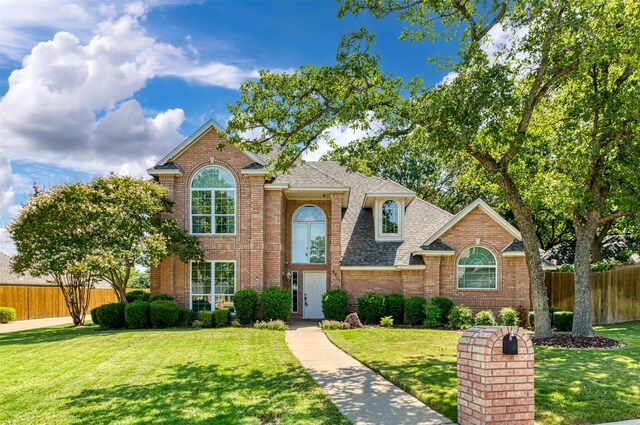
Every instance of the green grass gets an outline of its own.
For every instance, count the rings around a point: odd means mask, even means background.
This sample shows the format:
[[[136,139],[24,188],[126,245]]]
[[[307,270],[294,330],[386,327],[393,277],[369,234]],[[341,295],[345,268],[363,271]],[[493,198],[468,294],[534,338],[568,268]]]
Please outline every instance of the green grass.
[[[640,418],[640,321],[622,324],[596,327],[597,334],[624,342],[625,348],[610,350],[573,350],[536,347],[535,388],[536,422],[544,424],[591,424],[629,419]],[[357,330],[339,331],[327,331],[329,338],[338,346],[390,380],[411,393],[436,410],[453,420],[457,419],[456,347],[460,332],[419,329],[393,329],[367,328]]]
[[[5,334],[0,334],[0,424],[181,424],[344,424],[348,423],[292,355],[284,342],[284,333],[243,328],[118,331],[98,331],[93,326],[82,329],[72,329],[59,327]]]

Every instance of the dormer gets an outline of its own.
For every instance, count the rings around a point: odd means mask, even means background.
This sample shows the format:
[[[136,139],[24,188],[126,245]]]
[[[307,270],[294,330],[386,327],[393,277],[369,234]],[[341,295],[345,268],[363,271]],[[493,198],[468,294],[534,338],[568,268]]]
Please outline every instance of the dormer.
[[[371,208],[373,214],[375,233],[375,240],[378,242],[402,242],[404,239],[404,232],[405,212],[407,207],[415,197],[415,193],[408,190],[400,186],[404,190],[392,192],[370,192],[365,194],[363,208]]]

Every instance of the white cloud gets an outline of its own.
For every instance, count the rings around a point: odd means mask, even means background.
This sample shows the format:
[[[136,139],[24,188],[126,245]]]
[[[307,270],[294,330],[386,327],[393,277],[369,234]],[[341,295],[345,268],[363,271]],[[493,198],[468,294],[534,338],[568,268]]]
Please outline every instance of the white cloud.
[[[447,85],[451,83],[459,74],[458,73],[454,71],[450,71],[445,75],[437,85],[441,85],[443,84]]]
[[[318,149],[311,151],[307,150],[303,155],[303,159],[306,161],[317,161],[325,154],[329,152],[330,148],[327,140],[331,140],[341,147],[348,145],[352,141],[365,137],[372,134],[374,130],[366,131],[368,130],[357,129],[350,126],[335,126],[330,128],[329,128],[325,134],[325,138],[318,139]],[[375,122],[371,127],[376,127]]]
[[[11,166],[8,158],[0,153],[0,219],[4,216],[8,209],[8,208],[12,201],[16,191],[13,188],[13,178]]]
[[[173,108],[148,118],[143,108],[132,96],[154,78],[170,76],[205,85],[237,88],[242,81],[256,76],[258,71],[218,62],[202,63],[186,50],[157,40],[147,34],[140,22],[146,10],[141,2],[124,6],[124,14],[113,18],[114,8],[105,6],[99,10],[109,18],[97,24],[95,35],[86,43],[70,32],[58,32],[51,40],[38,43],[23,60],[21,68],[13,71],[9,78],[9,89],[0,102],[0,140],[7,155],[12,159],[51,163],[93,173],[120,172],[143,174],[146,168],[182,140],[179,129],[185,119],[183,110]],[[60,6],[71,10],[76,22],[92,22],[93,17],[81,6],[67,2]],[[12,16],[11,22],[30,22],[27,16]],[[49,11],[51,2],[46,1],[44,8]],[[21,8],[14,4],[11,8],[14,12]]]

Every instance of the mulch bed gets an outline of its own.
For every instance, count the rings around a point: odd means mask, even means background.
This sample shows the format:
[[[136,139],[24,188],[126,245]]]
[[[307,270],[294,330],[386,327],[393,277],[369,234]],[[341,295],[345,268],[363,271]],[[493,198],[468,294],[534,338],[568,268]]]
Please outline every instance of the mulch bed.
[[[588,349],[596,348],[600,349],[615,348],[619,348],[624,346],[621,342],[611,339],[599,336],[587,337],[575,337],[569,334],[557,334],[547,338],[532,338],[534,345],[539,346],[565,348]]]

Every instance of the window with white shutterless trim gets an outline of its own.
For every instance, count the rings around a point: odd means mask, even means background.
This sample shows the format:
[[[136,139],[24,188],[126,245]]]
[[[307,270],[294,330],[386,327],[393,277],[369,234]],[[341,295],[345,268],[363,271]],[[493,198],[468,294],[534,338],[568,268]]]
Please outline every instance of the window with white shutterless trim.
[[[233,296],[235,292],[235,261],[213,261],[195,262],[191,262],[190,286],[191,296],[190,300],[191,304],[191,309],[195,312],[202,310],[227,309],[233,310]]]
[[[292,306],[292,313],[298,313],[298,271],[293,271],[291,274],[291,286]]]
[[[497,264],[495,256],[488,249],[481,247],[472,247],[463,252],[458,260],[457,267],[458,276],[457,277],[457,289],[497,289]]]
[[[219,166],[207,166],[196,173],[192,179],[190,193],[191,197],[190,204],[191,233],[199,235],[208,234],[235,234],[236,210],[236,186],[235,179],[229,171]]]
[[[385,200],[381,205],[381,209],[380,213],[381,219],[381,235],[400,235],[400,209],[397,201],[391,200]]]
[[[301,206],[293,215],[292,220],[292,263],[303,264],[326,264],[326,218],[324,212],[318,207],[314,205]]]

